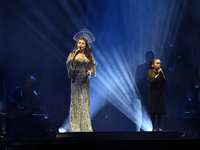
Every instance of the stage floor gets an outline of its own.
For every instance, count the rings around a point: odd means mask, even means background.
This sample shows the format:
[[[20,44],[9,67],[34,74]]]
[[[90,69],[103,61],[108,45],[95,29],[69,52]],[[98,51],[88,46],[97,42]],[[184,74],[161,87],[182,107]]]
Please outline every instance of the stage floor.
[[[58,133],[55,135],[55,139],[49,140],[45,140],[23,141],[0,141],[0,149],[19,149],[17,150],[24,149],[30,150],[59,149],[84,149],[82,148],[91,149],[103,150],[110,149],[114,150],[117,149],[124,150],[124,149],[154,150],[168,150],[173,148],[177,148],[183,150],[194,149],[200,146],[200,139],[186,139],[186,132],[169,132],[163,131],[165,132],[84,132],[68,133],[70,132],[64,133]]]
[[[76,132],[58,133],[56,134],[56,138],[58,139],[75,140],[73,139],[84,140],[122,140],[126,140],[147,139],[182,139],[186,138],[186,132],[174,132],[165,131],[161,132]]]

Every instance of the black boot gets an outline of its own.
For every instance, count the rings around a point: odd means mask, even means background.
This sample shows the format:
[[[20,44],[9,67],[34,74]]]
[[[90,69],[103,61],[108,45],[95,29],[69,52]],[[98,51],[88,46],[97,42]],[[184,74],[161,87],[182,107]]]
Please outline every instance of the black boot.
[[[162,131],[161,126],[161,122],[162,114],[158,114],[158,131]]]
[[[151,114],[151,116],[150,114],[151,120],[153,127],[152,131],[157,131],[155,127],[155,114]]]

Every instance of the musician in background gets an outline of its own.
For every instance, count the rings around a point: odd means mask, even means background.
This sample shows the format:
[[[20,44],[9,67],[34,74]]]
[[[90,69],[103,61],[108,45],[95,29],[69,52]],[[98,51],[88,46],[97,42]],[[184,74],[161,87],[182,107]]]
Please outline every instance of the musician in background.
[[[24,84],[21,85],[14,88],[8,96],[7,99],[7,111],[8,117],[12,118],[12,135],[14,140],[30,139],[30,133],[28,125],[30,119],[34,119],[33,118],[32,114],[37,112],[35,111],[42,111],[44,108],[41,106],[39,106],[39,98],[35,90],[33,89],[32,88],[36,81],[36,78],[33,76],[28,76]],[[30,109],[25,109],[28,108]]]

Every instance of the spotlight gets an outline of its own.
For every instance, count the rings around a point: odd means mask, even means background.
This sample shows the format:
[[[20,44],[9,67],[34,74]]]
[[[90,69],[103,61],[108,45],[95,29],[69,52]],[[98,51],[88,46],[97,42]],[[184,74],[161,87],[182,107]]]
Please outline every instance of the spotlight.
[[[147,131],[152,131],[152,128],[148,128]]]
[[[195,81],[195,88],[198,89],[199,89],[200,85],[200,78],[196,78]]]
[[[59,133],[66,133],[66,132],[65,128],[61,127],[58,129]]]

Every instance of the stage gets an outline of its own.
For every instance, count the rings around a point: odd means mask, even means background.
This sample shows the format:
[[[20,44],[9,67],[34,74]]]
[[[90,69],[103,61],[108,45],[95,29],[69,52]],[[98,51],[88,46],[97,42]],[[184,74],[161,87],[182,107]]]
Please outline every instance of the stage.
[[[74,140],[137,140],[143,139],[142,140],[163,139],[182,139],[186,138],[186,132],[174,132],[164,131],[162,132],[83,132],[77,133],[73,132],[63,133],[57,133],[56,136],[57,139]]]
[[[98,132],[66,133],[58,133],[55,135],[55,139],[44,140],[24,141],[1,141],[0,145],[1,145],[0,149],[9,149],[9,148],[38,150],[49,149],[49,148],[54,149],[78,149],[82,148],[93,149],[136,149],[144,150],[153,149],[167,149],[174,148],[185,149],[198,148],[195,146],[200,146],[200,139],[187,139],[187,132],[168,132],[164,131],[162,132]]]

